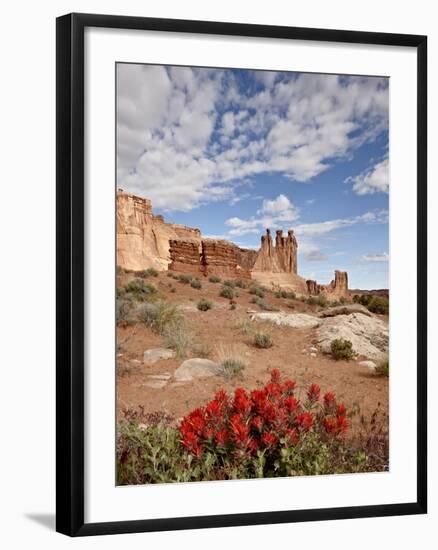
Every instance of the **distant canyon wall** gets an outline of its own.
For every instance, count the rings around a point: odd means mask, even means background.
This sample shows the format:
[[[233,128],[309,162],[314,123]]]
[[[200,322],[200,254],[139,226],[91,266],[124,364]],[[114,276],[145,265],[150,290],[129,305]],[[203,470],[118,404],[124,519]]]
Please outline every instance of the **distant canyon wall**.
[[[117,265],[127,270],[140,271],[151,267],[161,271],[170,270],[197,275],[216,275],[224,277],[253,279],[266,286],[293,290],[301,294],[317,295],[322,293],[334,297],[348,296],[348,276],[346,272],[336,270],[334,280],[327,285],[321,285],[312,280],[306,280],[298,275],[297,251],[299,247],[293,230],[289,230],[286,237],[280,229],[276,231],[274,243],[269,228],[261,238],[261,245],[259,250],[241,248],[229,241],[216,239],[202,239],[200,229],[165,222],[162,216],[153,214],[151,201],[119,190],[117,194]]]

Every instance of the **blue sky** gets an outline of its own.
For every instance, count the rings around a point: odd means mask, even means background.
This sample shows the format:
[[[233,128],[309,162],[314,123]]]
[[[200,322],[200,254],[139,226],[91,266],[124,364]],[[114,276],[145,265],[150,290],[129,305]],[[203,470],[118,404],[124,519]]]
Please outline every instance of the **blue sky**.
[[[200,228],[204,236],[228,239],[243,247],[258,248],[261,235],[268,226],[273,230],[294,228],[298,241],[298,270],[300,275],[326,283],[332,279],[334,269],[348,270],[351,288],[388,288],[388,202],[389,180],[388,141],[388,80],[380,78],[238,70],[118,64],[117,76],[117,185],[125,190],[152,199],[154,213],[165,215],[165,220]]]

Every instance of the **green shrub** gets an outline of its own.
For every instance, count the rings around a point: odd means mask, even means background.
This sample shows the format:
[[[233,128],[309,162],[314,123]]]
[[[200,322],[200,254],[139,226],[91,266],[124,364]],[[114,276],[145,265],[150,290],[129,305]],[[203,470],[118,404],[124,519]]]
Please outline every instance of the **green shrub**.
[[[210,301],[204,298],[200,299],[197,304],[197,309],[201,311],[207,311],[213,308],[213,303]]]
[[[253,295],[257,296],[260,298],[264,298],[265,296],[265,292],[261,287],[257,286],[253,286],[249,289],[249,293]]]
[[[373,296],[368,306],[369,311],[373,313],[380,314],[388,314],[389,312],[389,300],[386,298],[382,296]]]
[[[247,282],[243,280],[239,279],[234,282],[235,286],[242,289],[246,289],[248,286]]]
[[[177,276],[177,278],[181,283],[186,284],[190,284],[193,278],[191,275],[185,274],[181,274]]]
[[[259,308],[265,311],[270,311],[275,312],[280,310],[275,306],[268,304],[263,300],[257,297],[254,297],[251,301],[251,303],[255,303]]]
[[[133,311],[133,304],[132,300],[121,298],[116,298],[116,321],[118,325],[125,326],[133,323],[134,321],[132,313]]]
[[[157,290],[155,286],[149,283],[145,283],[143,279],[137,278],[127,283],[123,288],[122,295],[130,295],[134,299],[138,301],[146,301],[154,298],[157,293]]]
[[[327,298],[323,295],[319,295],[316,299],[316,305],[317,305],[324,308],[328,306],[328,302]]]
[[[273,346],[273,342],[271,337],[269,334],[262,332],[259,331],[254,334],[254,344],[259,348],[265,348],[263,349],[269,348]]]
[[[211,355],[212,351],[212,347],[207,343],[203,342],[199,342],[201,343],[194,344],[191,349],[191,351],[194,357],[199,358],[207,358]]]
[[[147,268],[149,269],[139,271],[135,273],[139,277],[141,277],[146,278],[151,276],[154,277],[158,277],[159,273],[156,269],[152,268]]]
[[[295,292],[291,291],[281,290],[275,293],[276,298],[291,299],[296,299],[296,295]]]
[[[166,326],[170,324],[174,325],[183,323],[184,319],[183,315],[180,311],[177,306],[161,301],[153,303],[145,303],[139,306],[137,310],[137,314],[140,321],[144,323],[158,333],[162,335],[166,327]]]
[[[330,346],[332,356],[336,360],[351,360],[354,354],[351,341],[343,339],[336,339],[331,342],[331,348]]]
[[[387,361],[384,361],[375,367],[375,373],[380,376],[381,376],[389,377],[389,360],[385,360]]]
[[[223,285],[229,287],[234,288],[236,286],[234,281],[230,280],[224,280],[223,283]]]
[[[237,304],[234,303],[230,304],[229,309],[231,310],[235,310],[237,306],[235,305]]]
[[[222,287],[218,295],[224,298],[230,299],[234,298],[235,294],[232,288],[228,286],[223,286],[225,287]]]
[[[193,279],[190,283],[191,287],[198,290],[202,288],[202,284],[200,280],[196,278],[197,279]]]
[[[217,276],[213,275],[209,277],[209,281],[212,283],[219,283],[221,282],[221,278]]]

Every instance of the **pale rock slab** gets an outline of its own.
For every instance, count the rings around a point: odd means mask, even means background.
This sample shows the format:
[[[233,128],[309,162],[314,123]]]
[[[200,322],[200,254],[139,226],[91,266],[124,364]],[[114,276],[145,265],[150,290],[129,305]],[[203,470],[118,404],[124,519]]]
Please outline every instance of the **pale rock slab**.
[[[151,365],[155,363],[160,360],[170,359],[175,357],[176,355],[175,351],[171,349],[161,348],[153,348],[144,352],[143,361],[145,365]]]
[[[184,361],[176,370],[174,374],[175,381],[190,381],[196,378],[202,378],[214,376],[220,374],[221,370],[220,365],[210,360],[202,358],[194,358]]]
[[[279,326],[285,326],[293,328],[316,328],[320,323],[319,319],[310,315],[298,313],[294,314],[289,314],[282,312],[264,312],[262,313],[258,313],[251,316],[251,320],[256,321],[258,320],[270,322]]]

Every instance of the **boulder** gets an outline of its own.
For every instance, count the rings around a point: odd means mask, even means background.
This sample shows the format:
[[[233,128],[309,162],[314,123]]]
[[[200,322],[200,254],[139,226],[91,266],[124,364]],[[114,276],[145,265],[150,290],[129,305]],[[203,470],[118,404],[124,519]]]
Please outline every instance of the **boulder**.
[[[356,354],[365,356],[373,360],[382,360],[388,357],[389,341],[389,330],[387,324],[381,320],[373,316],[368,316],[361,313],[353,313],[348,315],[340,315],[323,319],[320,319],[320,325],[317,330],[317,342],[320,349],[326,353],[330,353],[331,342],[335,339],[344,339],[352,342],[353,349]]]
[[[362,366],[366,367],[370,369],[375,369],[377,365],[373,361],[367,360],[363,361],[360,361],[358,364]]]
[[[175,380],[180,381],[190,381],[196,378],[203,378],[217,375],[221,373],[221,366],[218,364],[210,360],[202,358],[193,358],[184,361],[176,370],[174,373]]]
[[[270,322],[279,326],[285,326],[293,328],[312,328],[317,327],[320,323],[319,319],[311,315],[299,313],[293,314],[289,314],[282,312],[263,312],[254,314],[249,318],[253,321],[257,321],[257,320]]]
[[[158,361],[172,358],[176,356],[175,351],[171,349],[161,348],[155,348],[153,349],[149,349],[144,352],[143,360],[144,364],[148,365],[152,365]]]

